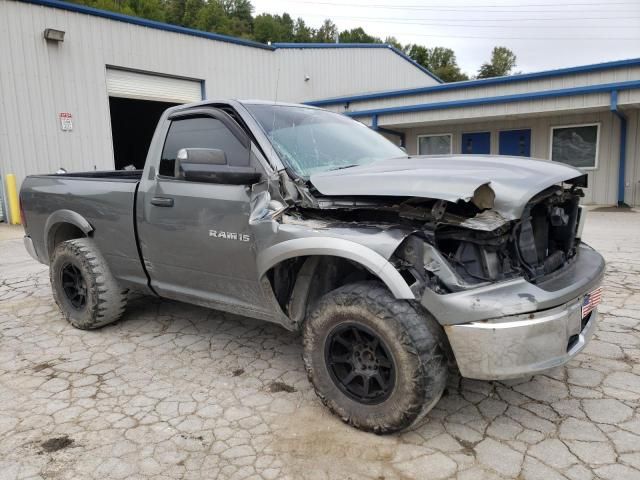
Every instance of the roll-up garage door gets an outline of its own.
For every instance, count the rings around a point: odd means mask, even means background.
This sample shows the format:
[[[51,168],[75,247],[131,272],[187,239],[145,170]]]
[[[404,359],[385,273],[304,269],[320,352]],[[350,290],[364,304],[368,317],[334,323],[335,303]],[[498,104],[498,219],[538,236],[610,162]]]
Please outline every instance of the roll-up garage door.
[[[119,69],[107,68],[107,90],[110,97],[128,98],[145,100],[180,103],[188,103],[202,100],[202,90],[200,81],[128,71]]]

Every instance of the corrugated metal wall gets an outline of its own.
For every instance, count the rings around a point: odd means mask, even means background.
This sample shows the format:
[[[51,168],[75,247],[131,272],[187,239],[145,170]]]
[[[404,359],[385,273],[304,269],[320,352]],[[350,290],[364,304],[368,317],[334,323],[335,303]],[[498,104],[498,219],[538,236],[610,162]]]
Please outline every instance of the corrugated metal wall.
[[[339,90],[356,88],[359,93],[375,92],[399,88],[398,85],[429,86],[439,84],[417,68],[410,69],[411,64],[389,49],[351,48],[331,48],[307,49],[285,48],[275,52],[280,59],[279,64],[285,66],[279,80],[279,95],[286,95],[288,91],[292,96],[291,101],[306,101],[337,96]],[[304,81],[306,74],[310,77],[310,81]]]
[[[106,87],[106,66],[112,66],[168,75],[204,80],[208,98],[231,98],[277,99],[284,101],[304,101],[319,96],[334,96],[397,88],[432,85],[436,81],[388,49],[267,50],[164,31],[63,10],[12,1],[0,0],[0,173],[16,173],[19,182],[28,174],[54,171],[62,165],[68,170],[113,169],[113,157],[108,99]],[[63,30],[67,33],[63,44],[49,43],[42,38],[45,27]],[[57,115],[63,111],[73,114],[73,132],[62,132]]]
[[[619,145],[619,122],[610,111],[525,118],[508,120],[486,121],[475,123],[451,124],[407,129],[407,150],[413,154],[417,153],[417,135],[433,133],[453,133],[452,143],[453,153],[461,153],[462,133],[491,131],[491,154],[498,154],[499,138],[499,130],[531,129],[531,157],[545,159],[550,159],[550,134],[552,126],[595,123],[600,123],[600,137],[598,155],[598,169],[587,171],[590,186],[585,192],[584,204],[615,204],[617,200]],[[637,152],[631,151],[629,147],[633,142],[634,128],[637,136],[637,111],[634,115],[636,125],[629,125],[628,135],[628,169],[633,170],[633,164],[638,165]],[[628,201],[632,202],[630,189]]]
[[[640,79],[640,66],[629,66],[591,72],[569,74],[557,77],[532,79],[514,82],[448,90],[439,90],[418,94],[351,102],[350,110],[354,111],[429,103],[448,102],[471,99],[563,89],[576,87],[636,80]],[[496,104],[477,107],[466,107],[443,111],[420,112],[420,121],[434,121],[452,118],[468,118],[540,111],[565,110],[603,106],[608,106],[610,98],[608,93],[602,94],[579,95],[521,102],[510,104]],[[619,92],[618,103],[622,105],[640,102],[640,89]],[[343,110],[345,105],[337,105],[330,108]],[[388,123],[396,123],[391,119],[387,119]]]

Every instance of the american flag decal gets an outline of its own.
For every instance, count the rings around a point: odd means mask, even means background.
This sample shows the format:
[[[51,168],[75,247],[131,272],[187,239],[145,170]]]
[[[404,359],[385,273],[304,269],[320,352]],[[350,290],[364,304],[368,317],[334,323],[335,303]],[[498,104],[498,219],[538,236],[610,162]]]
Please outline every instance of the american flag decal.
[[[585,296],[583,301],[582,308],[582,318],[586,317],[592,310],[594,310],[601,301],[602,291],[602,287],[599,287]]]

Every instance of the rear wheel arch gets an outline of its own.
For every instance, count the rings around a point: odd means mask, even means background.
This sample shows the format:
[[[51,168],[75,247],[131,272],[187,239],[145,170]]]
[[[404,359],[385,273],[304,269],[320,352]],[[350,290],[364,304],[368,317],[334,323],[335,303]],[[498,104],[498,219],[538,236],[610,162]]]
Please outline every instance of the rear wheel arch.
[[[45,242],[47,258],[50,263],[54,251],[57,245],[65,241],[80,238],[88,237],[93,231],[93,227],[86,219],[76,212],[69,210],[57,210],[48,217],[45,226]]]

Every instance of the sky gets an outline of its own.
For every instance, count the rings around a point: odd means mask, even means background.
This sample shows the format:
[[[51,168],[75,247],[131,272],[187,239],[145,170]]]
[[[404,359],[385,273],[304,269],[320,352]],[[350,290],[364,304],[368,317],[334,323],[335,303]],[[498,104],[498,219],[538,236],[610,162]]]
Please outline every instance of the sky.
[[[493,47],[498,45],[510,48],[517,56],[517,70],[523,73],[621,59],[640,57],[640,0],[568,0],[564,1],[544,0],[404,0],[252,0],[256,15],[262,13],[281,14],[287,11],[293,18],[302,17],[309,26],[318,28],[325,18],[331,18],[341,31],[361,26],[369,34],[380,37],[395,36],[402,44],[415,43],[430,47],[439,46],[453,48],[462,71],[474,75],[482,63],[489,59]]]

